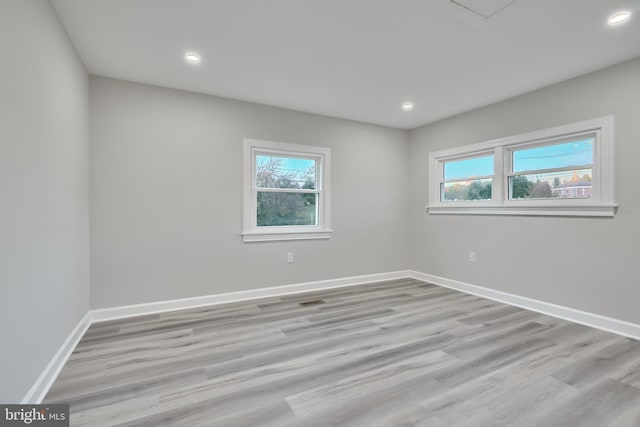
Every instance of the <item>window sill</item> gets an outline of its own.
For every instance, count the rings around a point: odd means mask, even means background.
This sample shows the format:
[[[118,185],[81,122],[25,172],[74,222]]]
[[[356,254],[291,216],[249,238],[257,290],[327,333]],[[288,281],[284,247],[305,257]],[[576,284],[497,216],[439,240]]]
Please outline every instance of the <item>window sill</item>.
[[[429,214],[448,215],[502,215],[535,216],[568,217],[612,217],[616,214],[617,208],[617,204],[600,204],[596,205],[553,206],[476,206],[472,207],[466,206],[427,206],[426,209]]]
[[[309,240],[330,239],[332,234],[332,230],[320,230],[318,231],[292,232],[246,232],[242,233],[243,242],[247,243],[254,242],[279,241],[294,240]]]

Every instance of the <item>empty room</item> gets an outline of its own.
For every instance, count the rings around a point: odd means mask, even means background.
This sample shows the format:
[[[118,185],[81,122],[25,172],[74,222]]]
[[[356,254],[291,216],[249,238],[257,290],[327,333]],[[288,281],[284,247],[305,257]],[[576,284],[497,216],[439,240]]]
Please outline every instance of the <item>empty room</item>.
[[[634,266],[640,256],[640,168],[633,159],[640,158],[640,0],[0,0],[0,425],[143,426],[594,426],[640,427],[640,285]]]

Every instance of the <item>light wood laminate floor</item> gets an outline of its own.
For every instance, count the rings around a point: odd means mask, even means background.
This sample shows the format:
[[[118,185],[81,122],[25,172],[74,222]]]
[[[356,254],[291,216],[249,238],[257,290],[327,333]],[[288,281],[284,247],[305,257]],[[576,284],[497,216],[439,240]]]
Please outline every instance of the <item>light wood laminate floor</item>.
[[[612,334],[422,282],[410,279],[156,314],[92,325],[80,342],[45,400],[71,404],[71,425],[78,426],[290,426],[546,426],[640,426],[640,342]]]

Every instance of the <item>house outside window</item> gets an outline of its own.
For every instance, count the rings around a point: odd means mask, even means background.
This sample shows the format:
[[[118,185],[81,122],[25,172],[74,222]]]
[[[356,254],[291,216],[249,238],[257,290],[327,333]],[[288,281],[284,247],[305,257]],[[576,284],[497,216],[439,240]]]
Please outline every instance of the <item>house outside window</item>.
[[[609,116],[558,127],[430,153],[429,201],[428,212],[434,214],[543,215],[552,216],[614,216],[617,206],[614,202],[613,116]]]

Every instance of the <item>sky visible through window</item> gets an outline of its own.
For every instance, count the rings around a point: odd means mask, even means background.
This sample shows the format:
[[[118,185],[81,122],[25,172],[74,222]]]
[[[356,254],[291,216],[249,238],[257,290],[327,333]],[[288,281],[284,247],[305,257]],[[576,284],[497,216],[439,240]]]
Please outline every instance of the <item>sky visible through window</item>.
[[[256,186],[261,190],[256,193],[256,226],[261,227],[313,225],[318,225],[318,195],[314,190],[316,186],[316,160],[272,155],[256,155]]]
[[[446,180],[471,178],[472,177],[489,176],[493,175],[494,158],[492,154],[489,156],[479,157],[455,161],[446,162],[444,166],[444,179]]]
[[[593,164],[593,139],[585,139],[587,140],[573,141],[568,143],[545,146],[516,151],[513,154],[513,172],[520,172],[545,169],[558,168],[587,166]]]
[[[558,168],[573,167],[580,169],[593,163],[593,138],[566,143],[539,147],[515,151],[513,155],[513,172],[520,172]],[[449,180],[463,179],[493,175],[493,155],[460,160],[445,162],[444,179]]]
[[[258,165],[263,164],[274,158],[279,159],[281,163],[280,164],[279,170],[296,173],[302,173],[306,171],[311,167],[315,167],[315,161],[316,160],[285,157],[278,157],[258,155],[257,160]]]
[[[308,179],[315,183],[315,175],[316,161],[312,159],[308,159],[288,157],[261,155],[256,155],[256,167],[258,175],[269,172],[269,180],[273,182],[282,180],[286,178],[288,181],[302,187]]]
[[[282,169],[285,170],[298,172],[302,172],[306,171],[310,167],[315,167],[315,161],[310,159],[288,158],[281,158],[283,162],[282,165]]]

